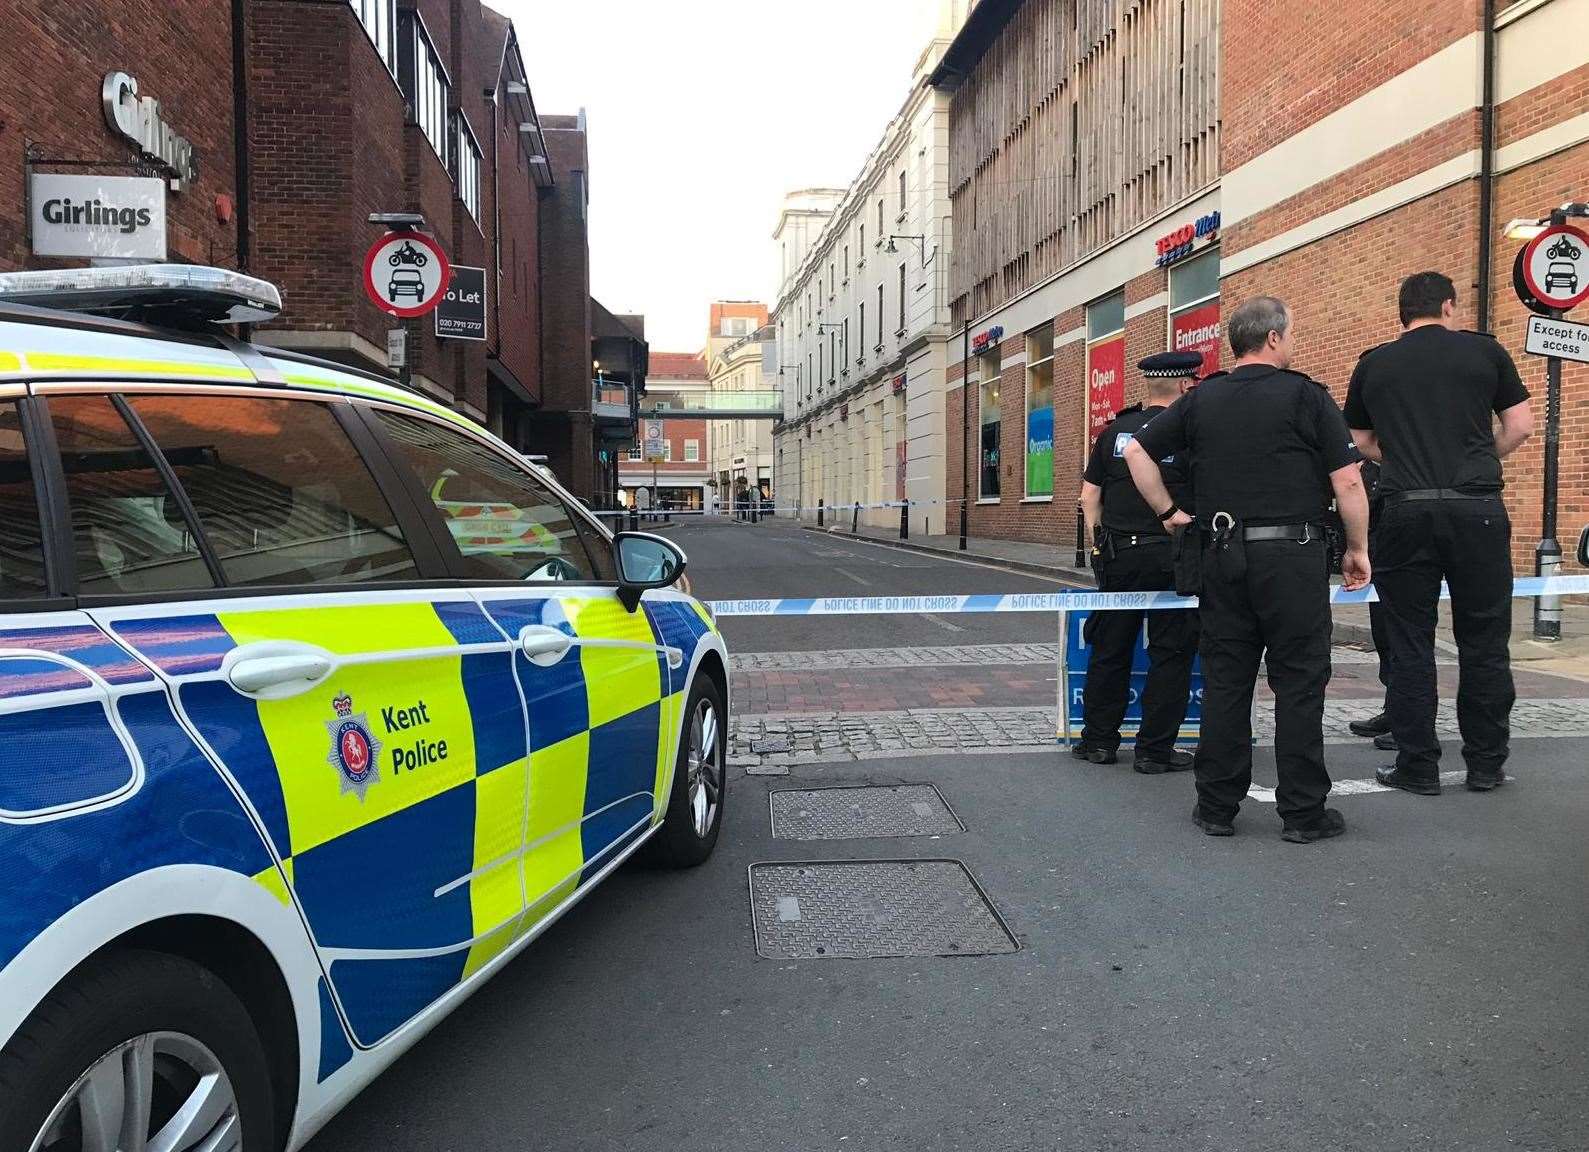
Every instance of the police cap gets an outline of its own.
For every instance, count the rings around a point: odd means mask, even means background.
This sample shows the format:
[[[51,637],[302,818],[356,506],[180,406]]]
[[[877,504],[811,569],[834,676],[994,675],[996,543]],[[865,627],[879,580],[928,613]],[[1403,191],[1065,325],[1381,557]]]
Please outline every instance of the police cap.
[[[1138,363],[1139,370],[1147,377],[1195,379],[1203,361],[1202,354],[1191,351],[1167,351],[1146,357]]]

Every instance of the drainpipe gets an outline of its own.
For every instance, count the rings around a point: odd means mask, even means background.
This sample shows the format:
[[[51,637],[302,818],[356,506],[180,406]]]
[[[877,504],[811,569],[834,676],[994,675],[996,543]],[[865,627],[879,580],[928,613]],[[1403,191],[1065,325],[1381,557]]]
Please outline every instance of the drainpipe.
[[[493,271],[494,283],[491,291],[492,313],[492,357],[500,359],[501,353],[500,303],[501,271],[501,229],[499,159],[498,90],[494,88],[485,90],[485,94],[490,101],[493,220]],[[511,435],[509,440],[519,447]]]
[[[963,329],[962,382],[962,418],[961,441],[962,467],[962,495],[960,512],[958,549],[964,552],[967,548],[969,490],[969,378],[968,374],[969,356],[969,316]],[[969,310],[971,296],[967,293],[967,309]]]
[[[1496,45],[1495,20],[1495,0],[1483,0],[1481,127],[1478,223],[1479,235],[1477,274],[1477,303],[1476,328],[1485,333],[1490,327],[1492,266],[1493,262],[1494,136],[1495,102],[1494,88]]]

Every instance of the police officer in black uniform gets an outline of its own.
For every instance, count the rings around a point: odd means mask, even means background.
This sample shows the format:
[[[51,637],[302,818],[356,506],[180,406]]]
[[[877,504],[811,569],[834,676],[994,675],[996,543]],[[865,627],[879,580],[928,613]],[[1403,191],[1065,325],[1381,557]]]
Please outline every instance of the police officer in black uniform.
[[[1357,453],[1340,412],[1322,385],[1289,369],[1293,344],[1292,317],[1282,300],[1259,296],[1237,307],[1226,325],[1235,364],[1228,374],[1205,381],[1140,432],[1125,453],[1133,479],[1158,519],[1170,529],[1193,524],[1193,518],[1175,504],[1163,481],[1158,459],[1190,450],[1197,503],[1196,528],[1202,559],[1200,622],[1204,687],[1201,736],[1194,764],[1198,797],[1192,819],[1209,836],[1233,835],[1235,815],[1251,784],[1251,707],[1259,663],[1264,660],[1275,699],[1276,806],[1286,841],[1306,843],[1342,834],[1345,824],[1339,812],[1324,805],[1332,783],[1324,763],[1322,720],[1325,689],[1330,676],[1329,553],[1322,528],[1332,487],[1347,536],[1342,568],[1348,589],[1368,583],[1367,512]]]
[[[1133,764],[1136,771],[1151,774],[1191,769],[1193,756],[1173,747],[1186,713],[1197,640],[1197,615],[1193,610],[1114,610],[1094,612],[1084,625],[1089,654],[1084,693],[1085,723],[1080,741],[1072,747],[1072,756],[1099,764],[1115,763],[1121,738],[1120,725],[1126,710],[1136,643],[1146,616],[1149,662]],[[1084,475],[1081,500],[1093,546],[1093,566],[1101,592],[1172,590],[1171,540],[1136,490],[1124,459],[1125,445],[1194,383],[1203,358],[1196,352],[1166,352],[1148,357],[1137,364],[1148,382],[1145,402],[1123,409],[1096,438]],[[1166,484],[1178,507],[1192,508],[1185,453],[1159,460]]]
[[[1456,330],[1454,284],[1443,273],[1423,272],[1406,278],[1399,291],[1402,337],[1364,353],[1351,379],[1345,413],[1363,455],[1381,461],[1382,520],[1376,543],[1375,583],[1383,604],[1391,677],[1387,712],[1398,753],[1396,764],[1376,773],[1382,783],[1421,795],[1438,795],[1440,745],[1435,733],[1437,697],[1433,642],[1441,579],[1448,583],[1460,672],[1457,709],[1469,790],[1488,792],[1504,781],[1514,689],[1509,660],[1512,579],[1510,522],[1502,498],[1502,461],[1533,432],[1529,395],[1509,354],[1492,336]]]
[[[1360,466],[1369,506],[1369,550],[1371,563],[1377,571],[1379,563],[1377,552],[1378,533],[1383,503],[1379,493],[1380,465],[1375,461],[1365,459]],[[1385,612],[1383,604],[1376,599],[1368,604],[1371,637],[1378,661],[1378,679],[1388,695],[1390,680],[1390,655],[1384,620]],[[1386,708],[1382,707],[1379,712],[1367,720],[1351,721],[1347,727],[1353,734],[1372,739],[1376,748],[1393,752],[1398,748],[1391,732]]]

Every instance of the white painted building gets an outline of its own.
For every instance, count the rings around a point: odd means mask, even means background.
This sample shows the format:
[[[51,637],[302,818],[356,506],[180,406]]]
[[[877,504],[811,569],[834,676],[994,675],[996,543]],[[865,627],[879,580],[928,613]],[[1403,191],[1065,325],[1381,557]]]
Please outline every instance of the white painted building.
[[[753,305],[760,315],[726,315],[715,318],[719,328],[708,338],[706,354],[709,390],[719,408],[734,407],[729,393],[759,393],[776,390],[777,384],[764,370],[771,360],[773,328],[766,321],[766,305]],[[709,437],[712,476],[720,509],[730,511],[741,491],[747,491],[753,499],[758,490],[763,500],[773,499],[775,490],[772,420],[733,419],[711,420]],[[734,305],[713,305],[727,310]]]
[[[911,500],[911,531],[945,531],[945,376],[949,330],[947,278],[951,245],[948,176],[948,96],[926,84],[960,19],[963,3],[945,5],[941,30],[917,61],[904,104],[848,190],[810,189],[789,195],[774,235],[782,279],[774,315],[784,419],[774,431],[775,485],[781,506],[800,506],[802,519],[814,521],[819,500],[828,507]],[[862,510],[860,522],[879,527],[898,526],[897,508]]]

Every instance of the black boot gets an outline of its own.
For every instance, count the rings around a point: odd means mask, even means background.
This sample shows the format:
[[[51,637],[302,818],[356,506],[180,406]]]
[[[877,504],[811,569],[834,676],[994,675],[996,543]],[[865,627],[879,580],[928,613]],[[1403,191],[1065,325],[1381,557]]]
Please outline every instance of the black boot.
[[[1366,738],[1372,738],[1390,732],[1390,725],[1385,712],[1382,711],[1366,721],[1351,721],[1348,726],[1350,732],[1355,735]]]
[[[1377,782],[1385,786],[1424,796],[1437,796],[1441,794],[1441,787],[1438,777],[1428,778],[1413,777],[1400,771],[1395,765],[1378,768],[1375,773]]]

